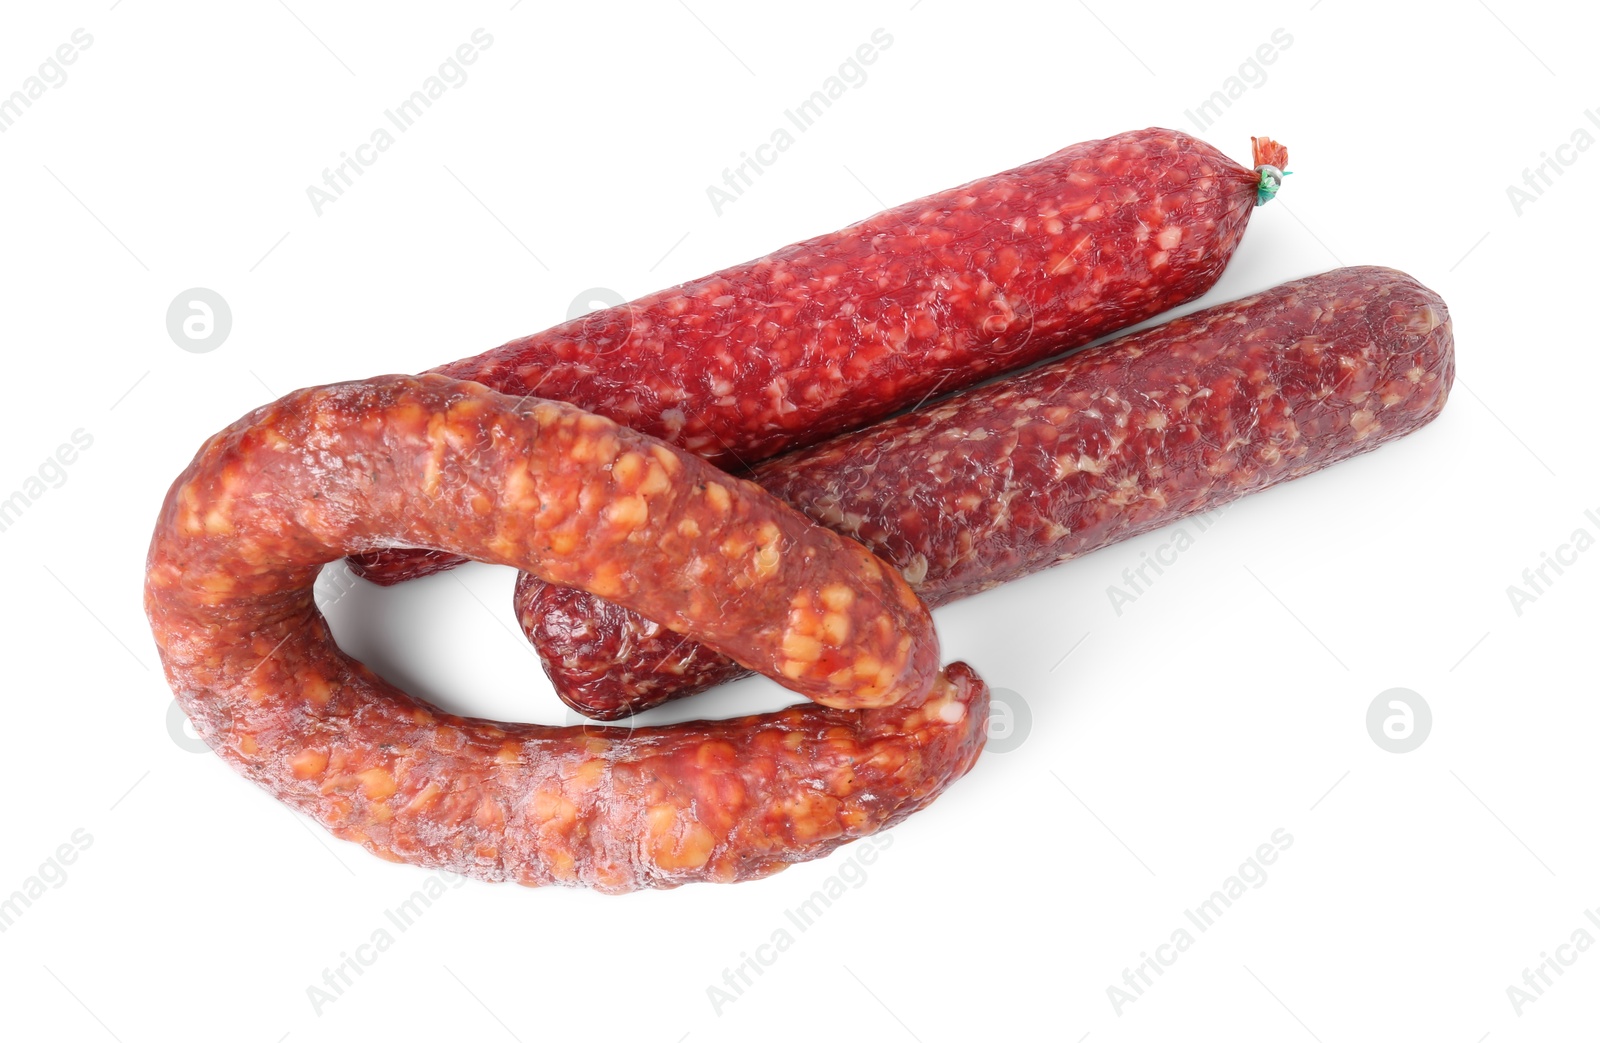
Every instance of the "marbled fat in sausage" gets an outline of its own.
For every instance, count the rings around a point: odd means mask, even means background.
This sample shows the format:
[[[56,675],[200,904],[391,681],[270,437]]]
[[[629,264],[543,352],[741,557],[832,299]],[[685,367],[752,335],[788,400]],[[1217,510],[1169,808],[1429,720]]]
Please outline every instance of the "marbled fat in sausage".
[[[751,473],[754,481],[824,525],[859,540],[900,570],[930,606],[949,602],[1364,453],[1428,424],[1443,408],[1454,374],[1452,330],[1444,301],[1408,275],[1386,268],[1356,266],[1306,278],[1183,317],[770,462]],[[522,578],[516,591],[518,615],[564,702],[597,719],[615,719],[745,674],[739,666],[634,612],[589,594]]]
[[[925,805],[970,767],[986,736],[987,689],[960,663],[941,673],[931,619],[900,576],[856,543],[818,527],[765,492],[687,453],[566,404],[507,397],[470,382],[427,376],[389,377],[303,390],[253,412],[209,440],[168,492],[149,551],[145,604],[169,683],[203,739],[237,771],[339,835],[383,857],[494,880],[588,885],[609,892],[759,877],[886,827]],[[397,545],[429,548],[515,567],[604,596],[674,625],[820,703],[754,717],[632,731],[496,723],[448,715],[406,695],[339,650],[311,595],[320,566],[343,555]]]

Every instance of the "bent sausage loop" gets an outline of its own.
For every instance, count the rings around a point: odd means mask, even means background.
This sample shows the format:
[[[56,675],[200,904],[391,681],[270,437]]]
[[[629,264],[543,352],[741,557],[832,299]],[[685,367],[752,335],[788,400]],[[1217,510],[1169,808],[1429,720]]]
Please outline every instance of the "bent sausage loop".
[[[473,382],[429,376],[379,378],[298,391],[248,415],[209,440],[167,494],[149,552],[145,603],[169,682],[202,738],[240,773],[341,836],[387,858],[491,880],[586,885],[608,892],[760,877],[886,827],[924,806],[970,768],[986,737],[987,688],[961,663],[941,673],[931,619],[903,580],[859,545],[812,524],[762,490],[669,446],[566,404],[501,395]],[[615,601],[696,639],[821,704],[732,720],[621,730],[496,723],[446,714],[402,692],[338,649],[311,596],[320,566],[348,554],[402,546],[423,547],[517,568]]]

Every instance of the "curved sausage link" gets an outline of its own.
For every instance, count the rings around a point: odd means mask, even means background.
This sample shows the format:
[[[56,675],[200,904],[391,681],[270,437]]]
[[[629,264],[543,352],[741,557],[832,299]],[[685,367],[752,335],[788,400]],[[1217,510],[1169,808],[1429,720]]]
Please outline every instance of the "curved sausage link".
[[[588,885],[607,892],[759,877],[890,825],[926,804],[970,768],[985,738],[987,690],[962,664],[940,674],[930,617],[902,580],[858,545],[815,526],[755,487],[606,419],[558,403],[512,399],[470,382],[427,376],[383,378],[298,391],[245,417],[210,440],[168,493],[149,552],[145,604],[170,684],[202,737],[237,770],[340,836],[388,858],[495,880]],[[618,731],[503,724],[443,714],[399,691],[338,649],[311,596],[319,566],[344,554],[400,545],[425,547],[521,568],[646,611],[825,705],[733,720]]]

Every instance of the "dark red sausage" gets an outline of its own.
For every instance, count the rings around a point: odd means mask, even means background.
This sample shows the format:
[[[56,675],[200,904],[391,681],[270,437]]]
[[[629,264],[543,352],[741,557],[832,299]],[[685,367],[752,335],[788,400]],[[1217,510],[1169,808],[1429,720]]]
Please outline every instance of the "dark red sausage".
[[[1360,267],[1329,272],[1169,322],[766,464],[751,475],[756,482],[821,523],[861,541],[901,571],[929,604],[943,604],[1363,453],[1428,424],[1445,404],[1454,372],[1451,326],[1443,300],[1408,276],[1391,269]],[[524,580],[517,589],[518,616],[565,702],[592,717],[611,720],[744,674],[738,666],[631,611],[582,592]]]
[[[1181,131],[1150,129],[1068,147],[1046,158],[884,212],[840,231],[791,245],[760,259],[559,326],[436,370],[506,392],[568,401],[734,469],[911,407],[932,394],[963,389],[987,377],[1072,349],[1195,298],[1213,286],[1241,239],[1264,176]],[[449,567],[460,559],[396,550],[356,562],[359,573],[387,584]],[[1260,138],[1254,162],[1282,166],[1286,155],[1280,146]]]
[[[211,439],[168,492],[149,552],[145,603],[169,683],[203,739],[238,771],[338,835],[387,858],[520,884],[578,883],[611,892],[762,876],[888,826],[927,803],[971,766],[987,730],[986,689],[959,663],[941,675],[928,613],[900,577],[857,544],[814,525],[766,493],[686,453],[565,404],[509,398],[472,383],[428,376],[384,378],[299,391],[249,415]],[[795,690],[845,709],[811,706],[738,720],[616,732],[488,722],[443,714],[399,691],[338,649],[311,595],[320,565],[341,555],[396,545],[425,547],[525,569],[666,619]]]

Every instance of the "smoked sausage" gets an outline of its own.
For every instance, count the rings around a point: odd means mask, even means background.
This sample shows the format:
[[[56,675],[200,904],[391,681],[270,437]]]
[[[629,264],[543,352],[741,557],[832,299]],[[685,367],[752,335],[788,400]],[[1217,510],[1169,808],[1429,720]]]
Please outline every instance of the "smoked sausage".
[[[145,606],[169,683],[200,736],[237,771],[338,835],[382,857],[492,880],[588,886],[608,892],[760,877],[891,825],[926,804],[970,768],[986,736],[987,690],[961,663],[941,672],[930,617],[901,577],[856,543],[816,526],[765,492],[689,454],[567,404],[505,396],[477,384],[435,375],[379,378],[297,391],[246,416],[209,440],[167,493],[148,554]],[[509,565],[610,599],[670,624],[819,703],[741,719],[634,730],[504,724],[446,714],[402,692],[338,649],[312,597],[319,566],[343,555],[403,544]]]
[[[1152,128],[1067,147],[1043,159],[884,211],[839,231],[794,244],[761,258],[572,321],[435,370],[505,392],[566,401],[688,450],[732,470],[865,424],[996,375],[1072,349],[1196,298],[1213,286],[1238,246],[1253,208],[1276,192],[1287,153],[1268,138],[1253,139],[1255,169],[1239,165],[1208,144],[1180,131]],[[440,553],[389,549],[354,561],[357,573],[384,585],[450,567],[461,559]]]
[[[930,606],[944,604],[1375,449],[1430,422],[1444,406],[1454,374],[1452,327],[1443,299],[1403,272],[1356,266],[1302,279],[1133,334],[768,463],[754,470],[752,480],[820,523],[859,540],[898,569]],[[589,717],[609,721],[745,674],[743,668],[640,615],[587,593],[522,578],[516,592],[517,615],[564,701]]]

